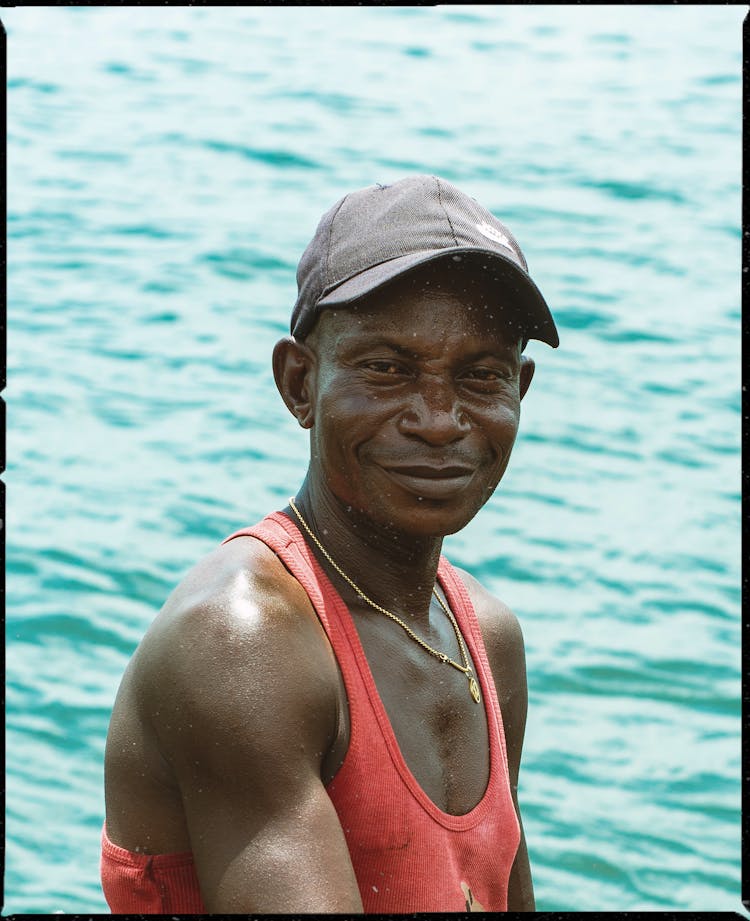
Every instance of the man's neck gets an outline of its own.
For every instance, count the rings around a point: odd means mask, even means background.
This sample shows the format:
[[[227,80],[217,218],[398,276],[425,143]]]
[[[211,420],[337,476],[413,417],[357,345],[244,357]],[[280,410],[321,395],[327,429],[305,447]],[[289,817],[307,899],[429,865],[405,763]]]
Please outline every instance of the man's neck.
[[[308,475],[294,503],[310,528],[335,563],[358,588],[373,601],[395,614],[413,620],[427,620],[442,544],[442,537],[413,537],[379,525],[358,511],[341,503],[326,487],[315,484]],[[300,527],[316,555],[337,586],[341,586],[343,580],[307,534],[304,527]],[[299,525],[299,521],[292,511],[292,519]],[[344,594],[352,587],[347,584]]]

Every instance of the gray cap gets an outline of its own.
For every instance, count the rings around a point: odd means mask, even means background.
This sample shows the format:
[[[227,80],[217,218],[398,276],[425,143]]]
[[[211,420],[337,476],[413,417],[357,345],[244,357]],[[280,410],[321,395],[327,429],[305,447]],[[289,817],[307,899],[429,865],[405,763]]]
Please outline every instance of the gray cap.
[[[434,176],[416,175],[385,186],[379,184],[347,194],[322,216],[315,235],[301,257],[297,271],[298,297],[291,317],[291,333],[301,340],[311,331],[322,309],[349,304],[396,278],[424,264],[449,257],[495,279],[503,291],[512,293],[511,305],[519,318],[525,337],[541,340],[556,348],[559,343],[558,331],[546,302],[528,273],[527,263],[519,246],[507,227],[474,200],[447,181]]]

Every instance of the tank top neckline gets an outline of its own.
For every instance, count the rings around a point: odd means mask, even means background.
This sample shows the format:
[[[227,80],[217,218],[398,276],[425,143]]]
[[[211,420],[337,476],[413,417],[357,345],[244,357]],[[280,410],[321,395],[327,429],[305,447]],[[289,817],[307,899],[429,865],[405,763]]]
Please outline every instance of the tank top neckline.
[[[443,811],[424,791],[406,762],[378,690],[351,614],[346,604],[311,550],[302,533],[293,520],[283,512],[279,511],[266,516],[282,527],[304,553],[304,558],[316,578],[324,596],[333,600],[339,621],[351,650],[393,765],[414,798],[434,820],[451,830],[467,830],[482,821],[497,798],[498,786],[504,775],[508,785],[507,771],[501,771],[501,763],[507,763],[501,714],[495,688],[472,603],[464,586],[447,559],[441,555],[438,567],[437,580],[460,627],[482,694],[482,705],[487,726],[489,753],[489,776],[484,792],[474,807],[466,813],[456,815]],[[356,747],[357,728],[351,718],[349,748],[339,771],[343,770]],[[346,687],[347,674],[342,671]]]

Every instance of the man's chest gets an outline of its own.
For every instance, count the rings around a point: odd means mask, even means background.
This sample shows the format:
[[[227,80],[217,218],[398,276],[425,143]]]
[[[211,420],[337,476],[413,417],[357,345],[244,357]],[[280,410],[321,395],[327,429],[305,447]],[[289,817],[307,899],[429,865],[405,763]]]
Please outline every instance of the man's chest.
[[[444,662],[422,647],[392,622],[378,623],[367,613],[368,620],[355,619],[368,670],[373,679],[376,709],[382,703],[386,725],[381,727],[386,736],[390,733],[408,769],[424,792],[441,811],[461,816],[472,810],[482,798],[488,784],[490,767],[488,727],[484,699],[476,702],[471,694],[467,676],[449,662]],[[463,665],[460,649],[451,630],[444,630],[436,637],[430,637],[436,650],[445,654],[459,665]],[[469,664],[476,676],[476,668],[469,657]]]

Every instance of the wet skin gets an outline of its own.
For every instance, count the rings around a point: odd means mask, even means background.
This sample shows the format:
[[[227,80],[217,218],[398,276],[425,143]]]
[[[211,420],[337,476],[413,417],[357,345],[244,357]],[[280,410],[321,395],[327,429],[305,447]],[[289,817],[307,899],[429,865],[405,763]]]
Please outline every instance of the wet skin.
[[[108,832],[116,844],[148,854],[192,850],[208,912],[361,912],[361,903],[341,827],[324,789],[346,754],[349,714],[341,674],[308,597],[270,550],[252,538],[238,538],[199,562],[172,594],[139,647],[123,680],[110,727],[105,768]],[[465,527],[491,495],[505,471],[518,428],[520,401],[533,376],[534,363],[522,356],[519,339],[493,294],[440,268],[389,287],[357,307],[326,311],[304,343],[283,339],[274,351],[274,375],[285,403],[310,435],[310,466],[296,503],[331,554],[368,595],[407,621],[429,643],[459,659],[451,624],[431,595],[443,537]],[[430,657],[387,618],[373,613],[312,547],[352,614],[367,658],[405,761],[427,794],[444,812],[467,813],[483,796],[489,769],[485,710],[470,701],[465,676]],[[468,574],[461,573],[481,627],[502,710],[514,803],[525,723],[527,698],[523,641],[516,617]],[[535,902],[523,836],[509,883],[509,910],[533,910]]]

